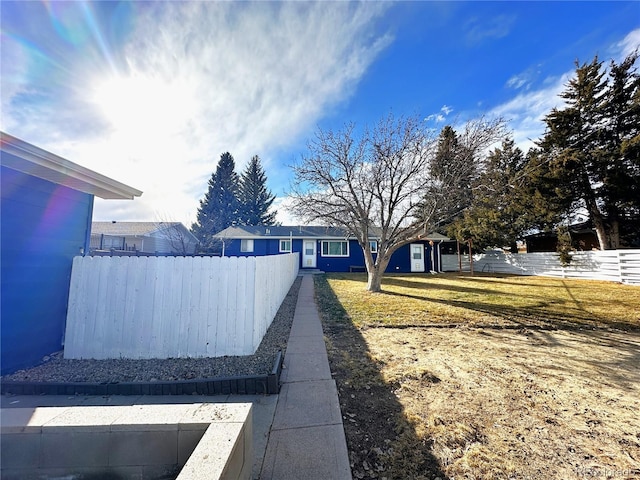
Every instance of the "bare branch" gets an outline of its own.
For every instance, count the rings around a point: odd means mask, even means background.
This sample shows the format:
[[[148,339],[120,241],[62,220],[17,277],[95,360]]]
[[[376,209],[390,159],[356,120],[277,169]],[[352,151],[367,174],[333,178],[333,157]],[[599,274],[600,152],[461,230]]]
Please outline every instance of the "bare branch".
[[[419,117],[396,117],[389,115],[378,122],[373,129],[356,136],[354,124],[348,124],[340,131],[320,130],[308,144],[308,152],[293,169],[295,178],[290,194],[292,213],[303,220],[341,227],[355,236],[365,252],[365,260],[370,278],[368,289],[380,290],[380,278],[395,250],[425,236],[437,225],[438,206],[447,201],[447,189],[464,174],[464,160],[441,171],[437,178],[431,173],[437,142],[434,132],[426,128]],[[493,141],[503,125],[502,121],[481,119],[466,125],[463,131],[462,141],[470,160]],[[374,261],[369,248],[369,238],[375,232],[378,238],[378,253]]]

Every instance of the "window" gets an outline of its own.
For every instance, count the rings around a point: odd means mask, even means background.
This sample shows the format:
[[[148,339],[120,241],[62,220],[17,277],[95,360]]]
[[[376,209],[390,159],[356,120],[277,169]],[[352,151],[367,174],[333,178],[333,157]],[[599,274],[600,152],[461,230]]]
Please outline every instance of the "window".
[[[347,241],[322,241],[322,256],[329,257],[333,256],[336,257],[349,257],[349,247]]]
[[[377,241],[369,241],[371,253],[377,253],[378,251],[378,245]]]
[[[253,252],[254,250],[254,243],[253,239],[242,239],[241,242],[241,252]]]
[[[281,239],[279,243],[279,251],[282,252],[290,252],[292,251],[291,246],[291,240],[289,239]]]

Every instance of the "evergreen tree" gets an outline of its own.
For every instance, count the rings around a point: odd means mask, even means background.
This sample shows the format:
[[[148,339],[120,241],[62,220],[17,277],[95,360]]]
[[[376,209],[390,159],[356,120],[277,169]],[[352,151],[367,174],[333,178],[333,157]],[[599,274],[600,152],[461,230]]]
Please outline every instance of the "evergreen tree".
[[[240,179],[239,195],[240,211],[240,223],[244,225],[273,225],[276,217],[276,211],[268,212],[275,198],[267,188],[266,183],[267,179],[259,158],[256,154],[248,164]]]
[[[502,119],[487,121],[482,118],[475,121],[469,122],[461,129],[457,131],[450,126],[445,126],[439,135],[434,154],[429,165],[431,180],[420,206],[418,217],[432,218],[433,227],[441,231],[448,230],[455,223],[460,221],[466,211],[472,204],[474,193],[474,186],[477,181],[486,161],[482,152],[487,146],[491,142],[504,137],[504,123]]]
[[[197,215],[197,222],[192,225],[192,233],[200,240],[203,251],[214,252],[217,243],[213,236],[239,220],[239,203],[238,199],[239,181],[238,176],[235,171],[235,164],[233,156],[228,152],[221,155],[216,169],[208,183],[208,190],[200,204]]]
[[[451,224],[447,231],[450,236],[463,240],[472,237],[477,248],[510,246],[513,252],[516,240],[526,228],[524,205],[522,201],[525,159],[521,150],[516,147],[512,139],[507,139],[502,142],[501,147],[494,150],[488,156],[485,169],[474,183],[473,188],[474,194],[469,208],[464,211],[464,215]]]
[[[568,105],[562,109],[554,109],[545,119],[547,130],[540,144],[547,161],[550,174],[560,183],[558,199],[563,199],[563,208],[568,216],[580,210],[586,210],[596,231],[602,249],[616,248],[621,245],[620,222],[637,226],[639,171],[638,155],[639,133],[638,103],[640,99],[638,77],[633,68],[637,54],[632,54],[620,65],[612,64],[610,78],[606,78],[602,62],[596,57],[590,63],[577,66],[576,75],[569,83],[562,95]]]
[[[601,191],[606,200],[606,215],[612,247],[623,245],[640,246],[640,77],[634,67],[638,54],[637,50],[618,65],[612,61],[609,69],[610,83],[604,105],[607,122],[604,129],[602,154],[604,158],[601,162],[604,168],[601,174],[606,180]]]

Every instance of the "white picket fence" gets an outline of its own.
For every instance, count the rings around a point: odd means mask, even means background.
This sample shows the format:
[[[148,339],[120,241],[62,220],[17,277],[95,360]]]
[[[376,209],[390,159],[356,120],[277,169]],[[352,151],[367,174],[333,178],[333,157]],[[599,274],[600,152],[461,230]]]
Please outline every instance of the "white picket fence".
[[[75,257],[73,263],[65,338],[64,357],[73,359],[214,357],[251,354],[255,352],[298,273],[298,253],[260,257]]]
[[[596,279],[620,282],[635,285],[640,285],[640,249],[573,252],[571,263],[567,267],[562,266],[556,253],[542,253],[510,254],[499,251],[493,251],[473,256],[473,272],[505,273],[512,274],[550,276],[566,278]],[[443,255],[443,271],[458,271],[460,264],[458,255]],[[462,255],[462,271],[470,271],[469,255]]]

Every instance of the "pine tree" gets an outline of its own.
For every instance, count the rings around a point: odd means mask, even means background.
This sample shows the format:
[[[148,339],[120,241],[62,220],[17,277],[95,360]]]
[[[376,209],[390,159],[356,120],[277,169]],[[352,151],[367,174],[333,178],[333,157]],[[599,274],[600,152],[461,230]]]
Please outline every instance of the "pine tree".
[[[433,227],[441,231],[447,229],[464,215],[465,210],[471,206],[474,192],[473,187],[481,171],[485,161],[482,151],[487,145],[487,138],[498,139],[504,135],[504,124],[502,119],[488,121],[483,118],[468,123],[458,132],[450,126],[445,126],[439,135],[434,155],[429,164],[430,184],[420,205],[420,214],[418,218],[422,216],[433,218]]]
[[[238,199],[239,187],[239,180],[235,170],[235,162],[233,157],[229,152],[225,152],[221,156],[216,169],[208,183],[208,190],[200,204],[197,215],[197,222],[192,225],[192,232],[199,240],[204,251],[213,252],[217,243],[213,236],[239,220],[239,203]]]
[[[267,179],[259,158],[256,154],[251,159],[240,179],[239,197],[240,207],[240,223],[244,225],[273,225],[276,217],[276,211],[268,212],[275,198],[267,188],[266,183]]]
[[[603,157],[601,164],[603,168],[602,175],[605,179],[601,194],[606,198],[606,212],[612,246],[640,246],[640,78],[634,66],[638,58],[638,50],[628,56],[619,65],[612,61],[610,65],[610,84],[605,101],[605,115],[609,120],[605,125]]]
[[[509,246],[514,249],[516,240],[527,227],[523,222],[526,213],[522,200],[523,169],[525,164],[524,156],[521,150],[516,147],[513,139],[504,139],[500,148],[493,150],[488,156],[485,169],[474,182],[473,189],[474,194],[469,208],[465,210],[464,215],[456,220],[446,231],[449,235],[459,239],[473,238],[474,245],[479,248],[490,247],[502,247]]]
[[[561,191],[566,200],[565,207],[567,216],[581,209],[586,210],[595,228],[601,249],[618,248],[621,244],[620,223],[637,225],[639,205],[637,200],[640,181],[638,154],[639,135],[638,122],[638,103],[640,99],[638,75],[632,69],[638,54],[633,54],[620,65],[612,64],[610,78],[605,77],[601,62],[596,56],[592,62],[577,67],[576,76],[569,83],[561,96],[567,103],[566,108],[553,110],[545,119],[547,130],[540,144],[549,162],[549,170],[562,186]]]

